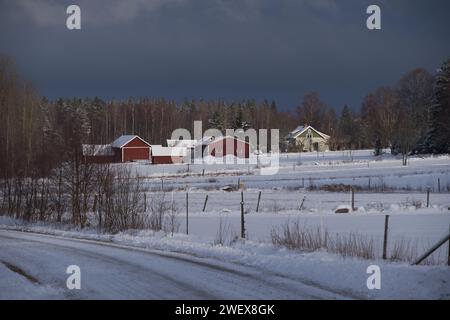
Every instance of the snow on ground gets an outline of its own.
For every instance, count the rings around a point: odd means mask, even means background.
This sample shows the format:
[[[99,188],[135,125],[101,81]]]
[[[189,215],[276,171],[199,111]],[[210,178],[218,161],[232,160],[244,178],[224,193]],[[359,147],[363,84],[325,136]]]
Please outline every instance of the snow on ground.
[[[417,190],[424,191],[430,187],[433,192],[442,191],[450,191],[450,156],[426,157],[410,157],[408,166],[402,166],[402,160],[387,154],[374,158],[372,150],[358,150],[352,152],[350,157],[348,151],[340,151],[317,153],[278,154],[273,156],[279,158],[276,171],[269,175],[262,174],[260,167],[271,167],[267,165],[257,166],[254,154],[247,164],[197,164],[157,165],[134,163],[128,165],[137,175],[145,178],[149,187],[156,190],[161,189],[161,179],[166,190],[191,188],[206,189],[219,189],[225,185],[236,185],[239,178],[245,184],[246,188],[265,189],[281,188],[286,189],[298,189],[304,187],[318,187],[329,184],[343,184],[359,186],[365,189],[390,190]]]
[[[271,229],[277,229],[286,223],[299,221],[303,225],[310,229],[322,228],[332,235],[360,234],[373,239],[377,255],[381,255],[384,230],[385,215],[390,215],[388,252],[392,251],[396,244],[403,242],[412,245],[419,255],[449,232],[450,222],[450,196],[445,193],[430,195],[431,208],[426,208],[426,195],[422,193],[356,193],[355,204],[357,211],[345,214],[335,214],[334,209],[343,204],[350,205],[352,196],[348,193],[314,192],[301,192],[277,190],[262,190],[259,212],[256,212],[258,190],[244,190],[245,225],[247,237],[249,240],[271,243]],[[241,196],[240,192],[211,191],[194,190],[189,192],[189,233],[201,237],[206,241],[213,242],[217,235],[221,224],[230,238],[240,234],[240,206]],[[166,192],[164,196],[166,201],[173,201],[178,211],[178,220],[181,232],[185,232],[186,200],[186,192]],[[433,256],[436,261],[445,262],[447,249],[442,247]],[[163,193],[148,193],[148,199],[162,197]],[[207,194],[208,200],[204,213],[203,208]],[[303,208],[299,209],[303,201]]]
[[[94,230],[70,230],[67,226],[43,225],[25,226],[20,222],[0,216],[0,225],[5,228],[33,231],[69,237],[98,240],[167,251],[178,252],[258,268],[285,276],[313,282],[340,292],[348,292],[351,296],[366,298],[439,298],[450,299],[450,269],[444,265],[448,256],[448,246],[441,247],[433,256],[434,261],[441,264],[436,266],[410,266],[405,263],[396,263],[379,260],[346,259],[322,251],[307,253],[275,247],[271,242],[271,231],[288,222],[298,221],[309,228],[325,230],[331,235],[357,233],[373,239],[377,258],[381,255],[385,214],[390,215],[388,246],[388,255],[392,252],[394,245],[402,241],[415,247],[419,255],[449,232],[450,223],[450,157],[412,157],[405,168],[399,159],[388,154],[375,158],[371,150],[287,154],[280,155],[278,172],[273,175],[262,175],[255,164],[171,165],[150,165],[135,163],[129,165],[144,181],[148,189],[147,200],[164,195],[166,201],[173,201],[178,211],[179,231],[172,236],[148,231],[130,231],[115,235],[100,235]],[[334,214],[336,207],[350,205],[351,197],[350,192],[336,192],[314,191],[325,185],[336,185],[341,184],[358,186],[363,188],[355,193],[355,205],[357,211],[346,214]],[[237,187],[239,181],[243,183],[245,218],[247,237],[245,242],[232,240],[240,233],[240,191],[225,192],[221,190],[224,186]],[[381,265],[382,273],[382,290],[368,291],[365,284],[367,278],[366,269],[369,264]],[[224,230],[229,246],[214,245],[221,225]],[[189,236],[185,235],[186,193],[189,192]],[[53,293],[43,290],[33,294],[51,298]],[[426,189],[431,190],[430,207],[426,207]],[[10,275],[8,269],[0,263],[0,274]],[[259,191],[261,195],[259,212],[255,212]],[[205,213],[203,209],[206,194],[208,198]],[[32,286],[26,290],[35,290]]]
[[[243,186],[246,216],[246,226],[248,238],[255,241],[270,242],[270,231],[289,221],[299,220],[301,224],[313,228],[321,227],[334,234],[345,234],[356,233],[373,237],[379,254],[384,232],[384,215],[391,215],[389,229],[390,251],[395,243],[403,241],[417,247],[417,254],[423,252],[448,232],[450,224],[450,156],[410,157],[408,166],[403,166],[401,158],[390,155],[388,149],[382,156],[374,157],[372,150],[295,153],[279,154],[279,171],[273,175],[262,175],[255,164],[232,164],[154,165],[130,164],[131,168],[143,178],[149,190],[148,199],[163,194],[167,201],[173,201],[179,212],[180,230],[184,231],[186,191],[189,195],[190,233],[204,238],[208,241],[213,241],[221,224],[226,225],[230,233],[236,235],[240,233],[240,190],[226,193],[220,189],[230,185],[236,190],[240,182]],[[355,193],[355,206],[359,210],[349,214],[335,214],[334,210],[339,206],[351,204],[351,194],[347,190],[349,185],[361,187]],[[433,257],[441,262],[446,260],[446,248],[441,248]],[[342,189],[337,192],[313,191],[328,184],[331,190]],[[258,214],[256,212],[258,193],[262,192]],[[428,209],[426,190],[431,190]],[[203,208],[207,194],[208,199],[204,213]]]
[[[266,243],[247,241],[243,242],[239,241],[230,246],[213,245],[194,235],[175,234],[174,236],[148,231],[131,231],[114,235],[99,235],[94,232],[58,230],[47,227],[15,227],[2,225],[2,229],[19,229],[75,238],[96,240],[110,242],[123,245],[187,254],[198,257],[216,260],[224,263],[251,267],[269,275],[278,275],[281,281],[297,280],[317,288],[322,288],[350,298],[367,299],[450,299],[450,269],[445,266],[418,266],[412,267],[403,263],[386,263],[380,260],[371,261],[349,258],[345,259],[325,252],[304,253],[278,248]],[[367,266],[377,264],[381,270],[381,290],[368,290],[366,283],[368,275]],[[227,292],[233,298],[233,293]],[[2,219],[3,223],[8,222]]]
[[[0,292],[8,292],[8,299],[56,299],[60,298],[60,292],[49,286],[43,286],[31,282],[21,275],[11,270],[5,265],[3,261],[0,261]],[[0,293],[0,297],[3,295]]]

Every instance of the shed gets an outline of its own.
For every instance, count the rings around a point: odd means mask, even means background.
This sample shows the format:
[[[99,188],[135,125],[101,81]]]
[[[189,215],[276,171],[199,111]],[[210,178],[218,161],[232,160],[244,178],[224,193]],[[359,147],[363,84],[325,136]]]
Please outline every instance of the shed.
[[[121,162],[127,162],[141,160],[150,160],[151,150],[151,145],[140,137],[136,135],[123,135],[116,139],[111,145],[114,151],[119,154]]]

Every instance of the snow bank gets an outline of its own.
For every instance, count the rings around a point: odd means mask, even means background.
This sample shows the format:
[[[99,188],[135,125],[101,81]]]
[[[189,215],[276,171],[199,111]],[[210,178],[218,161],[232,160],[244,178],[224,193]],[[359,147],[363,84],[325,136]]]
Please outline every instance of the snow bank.
[[[20,226],[16,220],[0,218],[1,227],[7,229],[27,231],[80,239],[88,239],[154,250],[162,250],[167,252],[188,254],[198,257],[213,259],[252,267],[288,278],[296,279],[338,292],[345,292],[348,296],[359,299],[450,299],[450,269],[446,266],[412,266],[402,263],[387,263],[381,260],[369,261],[352,258],[345,259],[325,252],[303,253],[276,247],[271,244],[251,241],[236,241],[229,246],[213,245],[210,241],[198,236],[192,235],[175,234],[172,237],[161,232],[145,231],[129,231],[114,235],[98,234],[93,231],[58,230],[50,227],[40,226]],[[381,290],[369,290],[366,285],[368,275],[366,272],[368,265],[377,264],[381,269]]]

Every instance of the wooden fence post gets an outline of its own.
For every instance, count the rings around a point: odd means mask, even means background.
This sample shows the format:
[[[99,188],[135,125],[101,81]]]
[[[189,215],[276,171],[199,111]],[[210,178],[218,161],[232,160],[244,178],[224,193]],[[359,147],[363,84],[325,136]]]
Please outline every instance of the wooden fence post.
[[[202,212],[205,212],[206,207],[208,199],[208,195],[206,195],[203,208]]]
[[[353,186],[351,188],[351,205],[352,211],[355,211],[355,190]]]
[[[245,228],[244,211],[244,200],[243,191],[241,191],[241,200],[240,204],[241,210],[241,238],[244,239],[245,239]]]
[[[147,210],[147,197],[145,192],[144,194],[144,212],[148,211]]]
[[[441,191],[440,178],[438,178],[438,191],[440,194]]]
[[[189,232],[189,206],[188,201],[189,203],[188,196],[188,192],[186,192],[186,233],[188,236]]]
[[[448,240],[448,258],[447,265],[450,266],[450,237]],[[449,235],[450,233],[450,222],[449,224]]]
[[[261,191],[259,191],[257,203],[256,212],[260,211],[259,210],[260,201],[261,197]]]
[[[100,233],[102,229],[102,218],[103,202],[103,196],[99,195],[98,211],[99,221],[98,226]],[[105,197],[106,199],[106,196]]]
[[[429,208],[430,202],[430,188],[427,188],[427,208]]]
[[[388,234],[389,216],[390,215],[386,215],[385,218],[384,234],[383,245],[383,257],[382,257],[385,261],[387,258],[387,248]]]
[[[306,196],[303,197],[300,207],[299,208],[300,212],[301,211],[303,210],[303,206],[306,199]]]

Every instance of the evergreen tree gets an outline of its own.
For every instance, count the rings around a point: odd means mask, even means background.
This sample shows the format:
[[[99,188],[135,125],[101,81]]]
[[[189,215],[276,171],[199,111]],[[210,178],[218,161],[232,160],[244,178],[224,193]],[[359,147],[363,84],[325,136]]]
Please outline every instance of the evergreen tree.
[[[430,120],[428,133],[423,147],[421,151],[423,152],[436,154],[445,153],[450,153],[450,59],[447,59],[442,65],[435,79],[432,103],[430,110]]]
[[[208,124],[209,128],[213,129],[217,129],[221,131],[223,131],[223,120],[220,113],[218,111],[214,111],[214,112],[211,119],[208,120]]]
[[[383,151],[381,142],[380,138],[377,138],[375,142],[374,149],[374,154],[375,156],[379,156],[381,155]]]
[[[353,120],[348,107],[349,106],[345,105],[342,110],[339,122],[339,134],[341,138],[342,143],[343,143],[345,148],[347,148],[351,147],[352,138],[353,134]]]
[[[244,120],[242,108],[240,105],[239,107],[236,114],[236,115],[234,119],[233,128],[235,130],[239,129],[243,129],[244,131],[251,127],[250,123]]]

